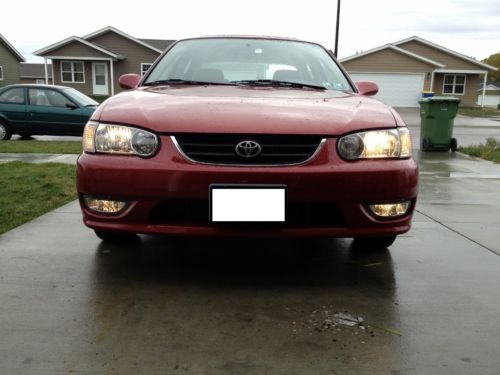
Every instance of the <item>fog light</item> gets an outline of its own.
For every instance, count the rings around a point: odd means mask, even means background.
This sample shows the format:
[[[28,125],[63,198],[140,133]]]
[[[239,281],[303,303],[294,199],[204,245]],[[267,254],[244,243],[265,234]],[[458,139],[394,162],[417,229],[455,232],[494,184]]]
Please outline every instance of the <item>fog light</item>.
[[[84,199],[86,205],[88,209],[97,213],[114,214],[118,213],[123,210],[126,206],[128,202],[122,201],[116,201],[99,199],[85,196]]]
[[[373,214],[379,217],[385,218],[389,218],[401,216],[407,213],[411,205],[411,201],[406,201],[404,202],[396,203],[378,204],[368,205]]]

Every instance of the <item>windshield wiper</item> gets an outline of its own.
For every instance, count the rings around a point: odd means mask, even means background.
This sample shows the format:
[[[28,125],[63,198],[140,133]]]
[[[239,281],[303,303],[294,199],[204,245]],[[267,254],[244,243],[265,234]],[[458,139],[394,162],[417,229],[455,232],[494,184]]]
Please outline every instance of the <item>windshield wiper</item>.
[[[268,79],[258,79],[256,80],[249,80],[231,81],[231,83],[241,85],[251,85],[274,86],[279,86],[297,88],[305,88],[303,87],[317,89],[326,90],[327,88],[323,86],[304,83],[284,81]]]
[[[142,84],[145,86],[155,86],[172,84],[193,85],[234,85],[233,83],[215,82],[197,81],[193,80],[175,79],[168,79],[164,80],[160,80],[149,82]]]

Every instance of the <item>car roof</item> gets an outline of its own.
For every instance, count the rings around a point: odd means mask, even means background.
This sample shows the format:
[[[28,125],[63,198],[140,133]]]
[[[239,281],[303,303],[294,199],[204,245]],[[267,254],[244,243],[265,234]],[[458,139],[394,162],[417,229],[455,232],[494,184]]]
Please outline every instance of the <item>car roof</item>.
[[[203,36],[180,39],[176,42],[179,42],[185,40],[208,39],[256,39],[267,40],[288,41],[299,42],[319,45],[323,47],[322,45],[316,42],[308,41],[294,38],[277,36],[273,36],[251,35],[205,35]]]
[[[22,87],[31,88],[47,88],[66,89],[71,87],[55,85],[45,84],[13,84],[11,85],[5,86],[1,88],[2,90],[6,88],[12,88],[17,87],[24,88]]]

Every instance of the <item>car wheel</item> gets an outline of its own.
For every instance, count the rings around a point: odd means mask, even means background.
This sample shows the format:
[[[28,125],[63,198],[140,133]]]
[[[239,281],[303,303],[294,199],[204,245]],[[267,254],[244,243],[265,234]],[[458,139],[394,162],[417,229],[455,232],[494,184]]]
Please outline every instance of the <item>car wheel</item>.
[[[384,249],[392,245],[396,239],[397,236],[384,236],[380,237],[354,237],[354,243],[356,247],[361,247],[365,249]]]
[[[455,153],[458,148],[458,143],[456,138],[451,138],[450,145],[450,150]]]
[[[425,137],[424,139],[423,137],[422,143],[422,147],[423,151],[429,151],[431,146],[429,138]]]
[[[11,134],[9,126],[4,121],[0,121],[0,140],[8,140],[10,139],[12,134]]]
[[[95,230],[95,233],[101,240],[109,242],[121,242],[132,241],[137,239],[137,235],[135,233],[117,232],[107,231]]]

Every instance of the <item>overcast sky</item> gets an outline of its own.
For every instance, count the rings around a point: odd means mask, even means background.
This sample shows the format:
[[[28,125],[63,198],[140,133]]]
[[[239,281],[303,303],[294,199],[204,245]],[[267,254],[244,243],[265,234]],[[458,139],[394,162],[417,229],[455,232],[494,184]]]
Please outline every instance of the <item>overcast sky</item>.
[[[127,2],[88,0],[82,2],[54,0],[49,1],[31,0],[11,0],[3,2],[0,32],[31,62],[39,61],[32,52],[73,35],[82,36],[107,26],[113,26],[135,37],[157,39],[175,39],[203,35],[235,34],[284,36],[319,42],[328,48],[334,49],[337,0],[310,0],[304,1],[282,0],[204,0],[159,1],[155,0]],[[342,0],[341,9],[339,56],[343,57],[415,35],[477,59],[482,59],[500,51],[500,0]]]

